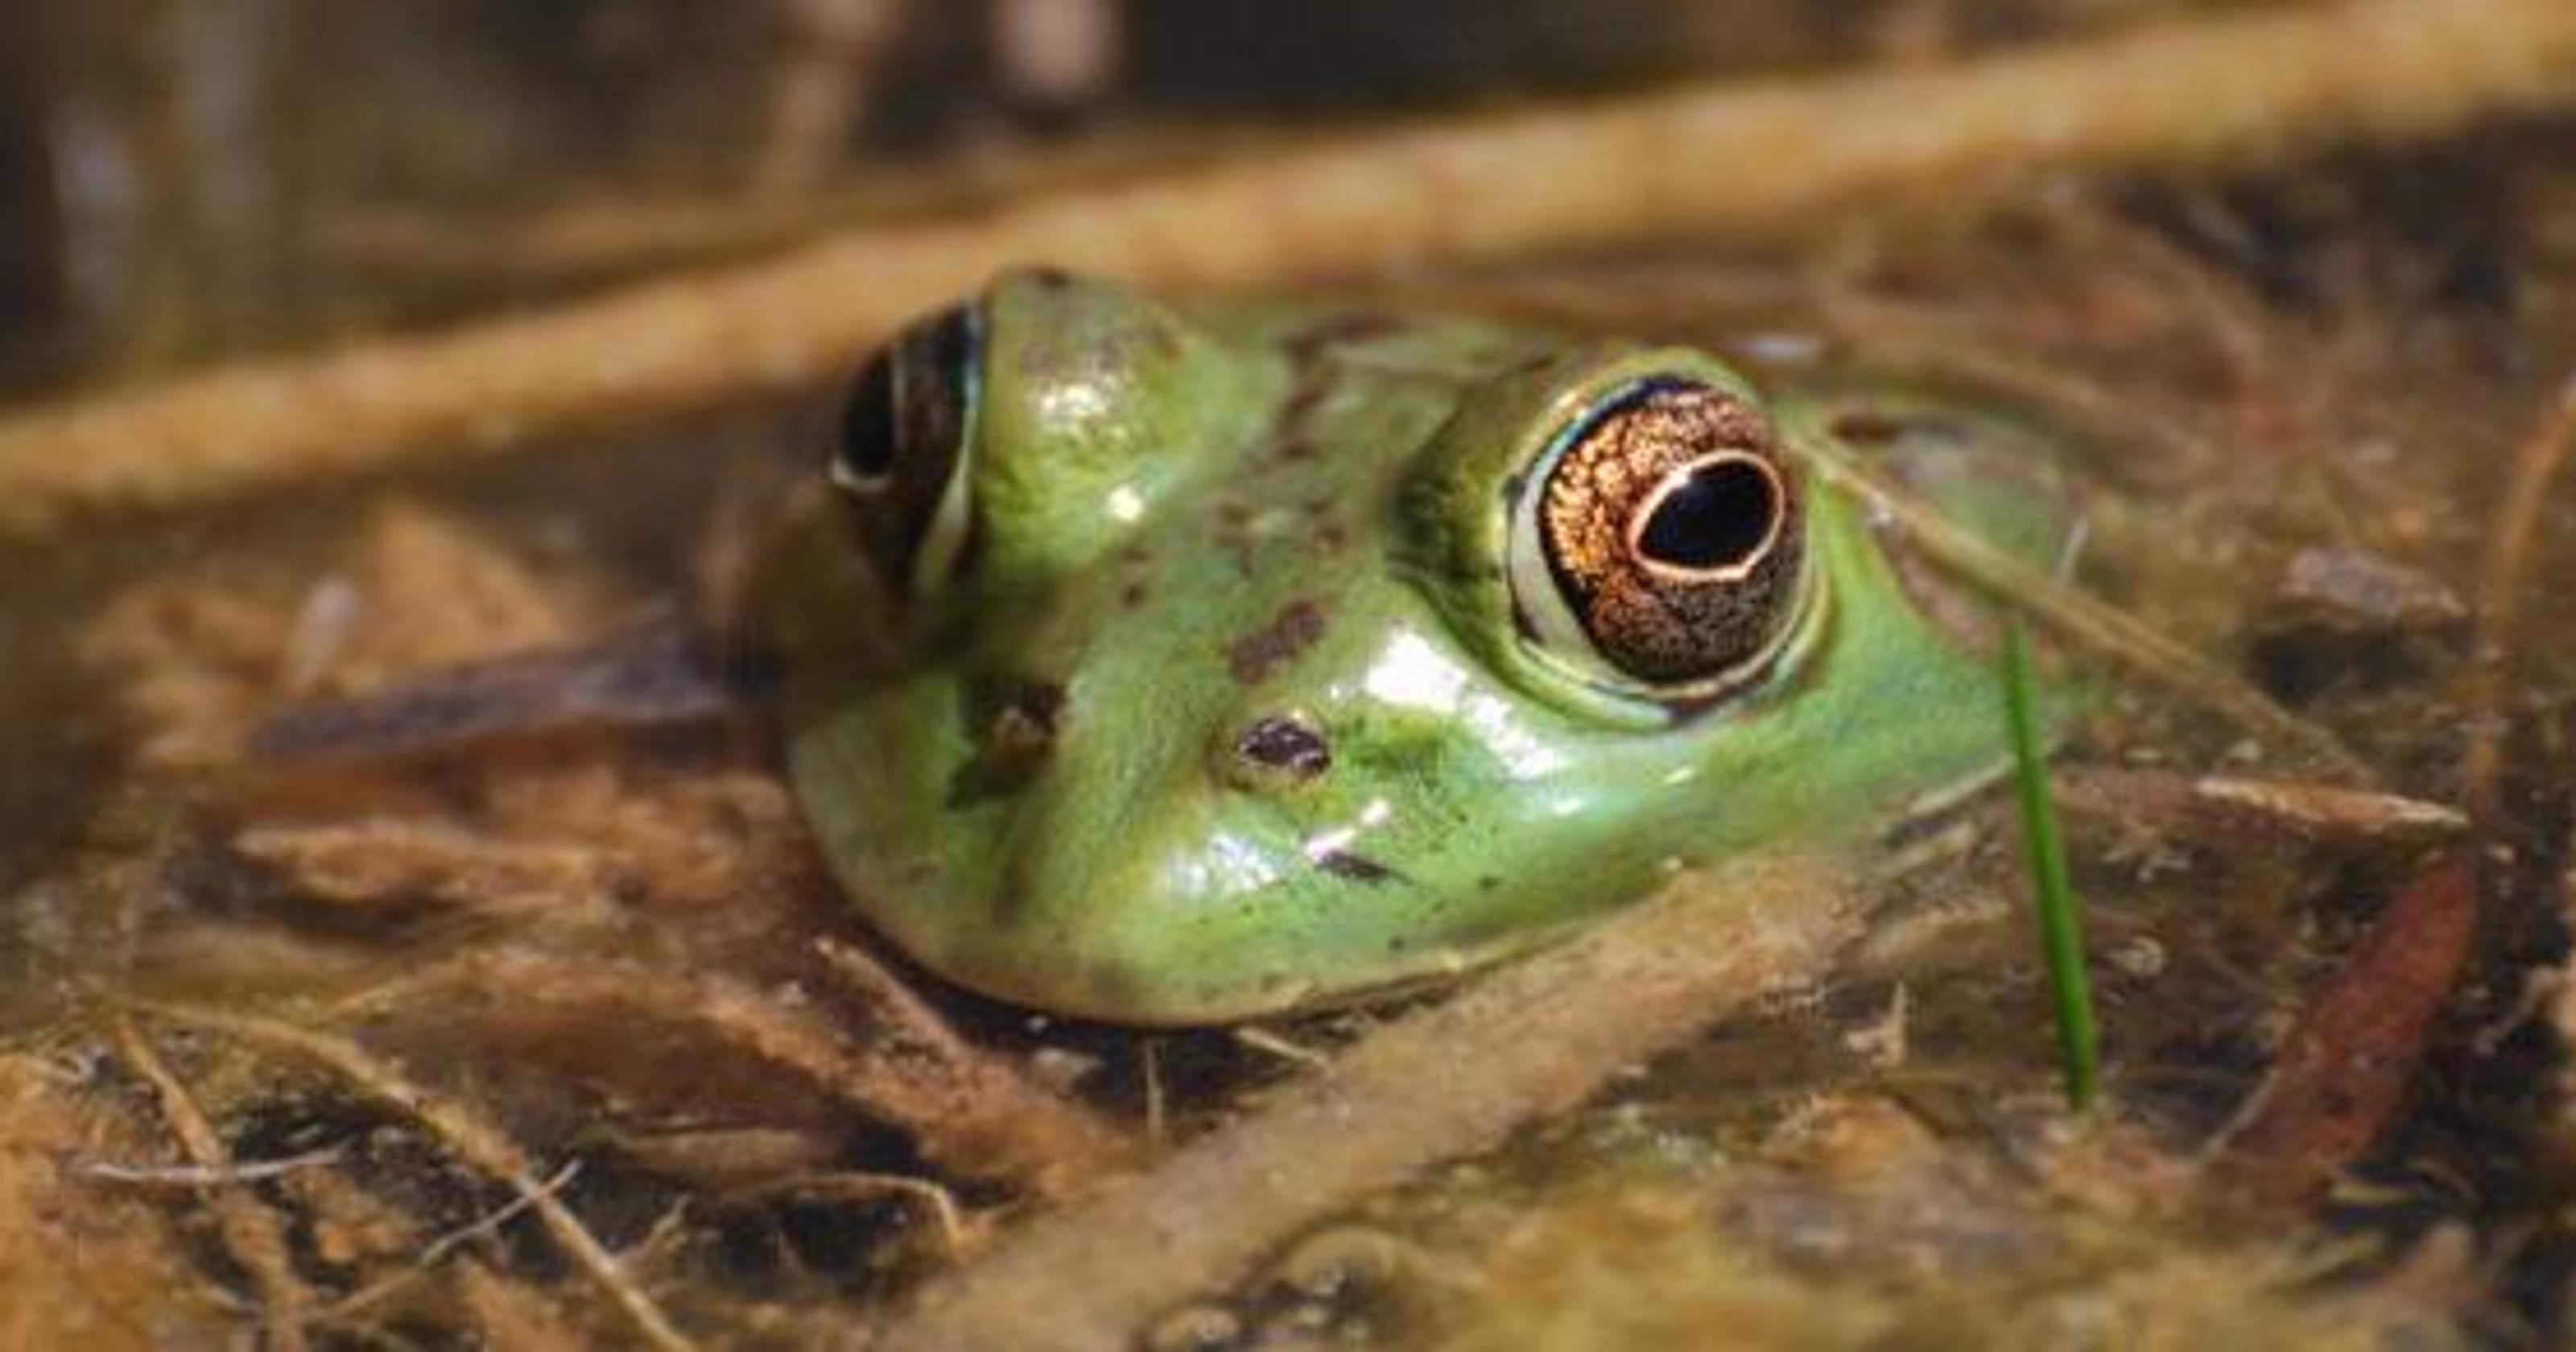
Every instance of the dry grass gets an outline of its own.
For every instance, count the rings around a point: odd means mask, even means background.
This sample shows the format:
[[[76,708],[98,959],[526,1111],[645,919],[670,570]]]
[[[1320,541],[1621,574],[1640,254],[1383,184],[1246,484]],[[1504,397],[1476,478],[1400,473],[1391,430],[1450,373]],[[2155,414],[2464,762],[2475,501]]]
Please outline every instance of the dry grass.
[[[1268,1096],[1233,1096],[1248,1074],[1174,1090],[1185,1121],[1226,1120],[1160,1156],[1167,1086],[1148,1046],[1143,1130],[1049,1085],[1033,1060],[1051,1041],[953,1003],[874,958],[802,842],[792,803],[755,761],[550,749],[420,766],[353,794],[265,789],[221,801],[199,853],[152,876],[194,899],[148,922],[139,983],[237,1003],[184,1016],[234,1050],[213,1065],[136,1039],[125,1058],[176,1110],[127,1122],[64,1086],[19,1078],[0,1132],[0,1309],[33,1344],[140,1310],[188,1343],[262,1319],[370,1337],[403,1323],[536,1348],[635,1338],[838,1342],[881,1315],[894,1345],[1116,1346],[1153,1312],[1237,1280],[1282,1237],[1579,1103],[1626,1067],[1821,966],[1857,923],[1838,885],[1786,873],[1754,909],[1642,910],[1594,938],[1379,1029]],[[673,340],[541,395],[473,389],[510,438],[589,418],[678,363],[688,375],[614,415],[648,415],[812,369],[1032,222],[1142,229],[1201,190],[1278,184],[1248,169],[899,240],[892,257],[917,264],[856,312],[812,319],[861,283],[864,236],[755,276],[833,282],[791,302],[741,275],[488,331],[211,382],[91,410],[90,432],[144,434],[190,407],[217,451],[145,489],[116,464],[30,509],[31,519],[256,491],[277,481],[259,419],[225,424],[256,391],[352,380],[391,392],[316,411],[330,469],[374,464],[475,431],[433,384],[551,336],[584,342],[545,359],[579,363],[647,331]],[[91,646],[154,763],[222,774],[266,712],[299,696],[390,689],[421,668],[599,633],[619,603],[595,578],[542,578],[528,559],[450,520],[398,502],[367,513],[320,567],[209,565],[143,585],[97,624]],[[2159,318],[2204,338],[2230,423],[2165,416],[2199,390],[2157,372],[1966,362],[2003,401],[2214,472],[2289,424],[2301,454],[2332,442],[2341,425],[2309,411],[2404,367],[2376,356],[2343,366],[2258,325],[2193,262],[2109,269],[2078,247],[2072,272],[2117,274],[1917,347],[1970,356],[2056,348],[2051,324],[2091,326],[2102,347]],[[1588,1290],[1642,1310],[1675,1297],[1653,1269],[1718,1273],[1699,1318],[1780,1317],[1822,1339],[1911,1327],[1919,1305],[1707,1246],[1706,1212],[1689,1203],[1638,1221],[1647,1237],[1580,1260],[1589,1223],[1539,1206],[1493,1280],[1575,1306]],[[188,1168],[223,1169],[227,1134],[301,1101],[350,1133],[387,1118],[508,1191],[465,1210],[400,1167],[351,1159],[262,1179],[257,1195],[124,1191],[47,1172],[48,1153],[86,1130],[118,1137],[98,1159],[159,1160],[177,1133]],[[2268,1304],[2289,1260],[2160,1233],[2128,1273],[2041,1308],[2190,1339],[2238,1330],[2340,1337],[2344,1310]],[[2389,852],[2457,833],[2457,814],[2407,797],[2170,770],[2108,779],[2115,804],[2153,787],[2177,826]],[[2141,643],[2089,602],[2057,607],[2203,700],[2334,761],[2334,739],[2188,648]],[[2160,42],[2237,40],[2375,5],[2101,43],[1974,72],[2009,82],[2052,69],[2129,70]],[[1845,160],[1748,183],[1743,203],[1682,205],[1719,220],[1777,225],[1806,194],[1875,184],[1891,163]],[[2520,89],[2485,77],[2557,58],[2539,41],[2442,70],[2438,41],[2409,56],[2391,97]],[[775,1296],[737,1296],[702,1247],[719,1229],[771,1246]],[[808,1273],[781,1217],[822,1208],[861,1258]],[[1690,104],[1714,124],[1880,86],[1835,84]],[[2163,1174],[2130,1167],[2097,1170],[2086,1205],[2154,1209]],[[572,1186],[622,1168],[630,1193],[671,1202],[648,1231]],[[1917,998],[1916,1063],[1899,1040],[1894,1069],[1940,1075],[1940,997]],[[574,1261],[574,1280],[548,1280],[519,1246],[534,1217]],[[1575,147],[1647,109],[1516,128]],[[321,1262],[274,1256],[260,1235],[287,1217],[311,1232]],[[2045,156],[2118,163],[2138,144],[2078,138]],[[10,1299],[52,1283],[105,1292],[100,1307]],[[2554,13],[2489,2],[2456,13],[2549,26]],[[2424,130],[2467,105],[2413,103],[2394,129]],[[210,1267],[172,1234],[209,1230],[231,1257]],[[40,1250],[16,1240],[96,1224],[102,1236]],[[11,441],[69,422],[0,427],[0,481],[12,473]],[[1973,1124],[1939,1152],[1955,1168],[1987,1145]],[[2284,116],[2319,87],[2300,85],[2247,116]],[[1856,330],[1891,321],[1884,303],[1839,311]],[[945,1264],[905,1314],[882,1302]],[[722,310],[756,301],[778,311],[774,329]],[[1554,238],[1466,240],[1461,257]],[[2405,538],[2372,516],[2355,533]],[[1320,175],[1337,150],[1289,166]]]
[[[1685,880],[1555,948],[1493,973],[1455,997],[1372,1030],[1323,1069],[1146,1170],[1104,1183],[1000,1241],[992,1252],[927,1289],[876,1344],[891,1352],[989,1346],[1044,1352],[1123,1348],[1148,1318],[1197,1292],[1223,1287],[1242,1276],[1255,1258],[1302,1228],[1408,1179],[1432,1164],[1492,1147],[1515,1128],[1571,1110],[1624,1069],[1668,1050],[1727,1015],[1817,979],[1859,928],[1860,901],[1834,872],[1793,861],[1772,861]]]
[[[749,268],[654,283],[550,312],[496,320],[450,334],[359,343],[326,356],[238,368],[0,421],[0,523],[21,534],[104,513],[185,506],[531,441],[569,428],[653,419],[819,380],[908,318],[970,290],[1003,265],[1041,260],[1169,286],[1236,286],[1437,261],[1459,264],[1642,239],[1794,229],[1820,208],[1869,194],[2001,179],[2041,166],[2200,163],[2337,139],[2430,137],[2481,116],[2566,102],[2576,84],[2576,14],[2558,0],[2357,1],[2222,15],[1921,70],[1693,90],[1593,108],[1466,122],[1269,156],[1257,163],[1033,199],[952,224],[860,229]]]
[[[126,1120],[64,1064],[22,1052],[0,1055],[0,1344],[15,1348],[92,1348],[109,1352],[224,1343],[242,1328],[244,1317],[198,1269],[185,1232],[158,1197],[78,1176],[79,1161],[154,1159],[142,1126]]]

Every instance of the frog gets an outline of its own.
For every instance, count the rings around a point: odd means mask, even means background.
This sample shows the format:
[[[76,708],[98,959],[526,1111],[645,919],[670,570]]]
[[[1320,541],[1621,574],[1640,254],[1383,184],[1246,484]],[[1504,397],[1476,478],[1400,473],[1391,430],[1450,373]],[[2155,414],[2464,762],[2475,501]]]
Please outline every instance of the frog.
[[[1862,491],[1816,469],[1818,447],[1868,457],[1982,539],[2047,564],[2079,531],[2083,508],[2039,432],[1923,392],[1847,381],[1767,390],[1709,348],[1559,332],[1539,324],[1318,302],[1156,298],[1109,280],[1024,268],[902,332],[859,368],[803,505],[764,575],[762,620],[781,667],[787,772],[823,855],[868,924],[927,971],[971,992],[1049,1014],[1146,1028],[1215,1025],[1327,1009],[1449,978],[1570,935],[1684,871],[1764,848],[1861,849],[1907,807],[1995,773],[2005,760],[1991,613],[1933,580]]]

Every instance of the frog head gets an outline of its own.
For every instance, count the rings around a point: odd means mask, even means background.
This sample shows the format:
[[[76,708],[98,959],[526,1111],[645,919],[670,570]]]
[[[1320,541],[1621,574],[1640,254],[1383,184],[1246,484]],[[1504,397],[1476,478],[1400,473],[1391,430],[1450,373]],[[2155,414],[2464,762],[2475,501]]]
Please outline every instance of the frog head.
[[[1989,767],[2001,752],[1991,679],[1972,635],[1927,613],[1854,502],[1804,473],[1799,440],[1833,434],[1824,409],[1771,403],[1715,356],[1692,349],[1575,339],[1472,322],[1245,306],[1174,309],[1105,283],[1026,272],[904,333],[859,375],[828,464],[833,489],[773,573],[795,784],[824,849],[869,920],[927,967],[978,991],[1057,1012],[1143,1024],[1205,1022],[1297,1009],[1460,969],[1535,944],[1648,891],[1670,870],[1773,843],[1828,847],[1863,837],[1896,804]],[[2058,499],[1970,483],[1966,497],[2008,533],[2051,539]]]

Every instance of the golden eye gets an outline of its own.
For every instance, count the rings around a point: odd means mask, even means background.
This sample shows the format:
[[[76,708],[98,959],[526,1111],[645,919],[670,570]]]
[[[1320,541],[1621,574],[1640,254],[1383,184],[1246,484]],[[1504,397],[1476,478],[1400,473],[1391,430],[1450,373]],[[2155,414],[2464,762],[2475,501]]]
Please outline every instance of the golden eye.
[[[1804,548],[1797,484],[1764,414],[1741,395],[1695,381],[1649,381],[1586,413],[1564,439],[1542,483],[1535,518],[1551,575],[1564,604],[1600,657],[1630,677],[1658,685],[1699,684],[1753,665],[1772,651],[1797,614]]]
[[[956,498],[971,438],[979,391],[980,313],[972,306],[953,309],[916,324],[875,355],[859,371],[843,404],[827,466],[831,479],[849,498],[858,532],[880,574],[898,584],[939,571],[921,566],[931,555],[953,553],[956,541],[945,539],[942,523],[958,513]]]

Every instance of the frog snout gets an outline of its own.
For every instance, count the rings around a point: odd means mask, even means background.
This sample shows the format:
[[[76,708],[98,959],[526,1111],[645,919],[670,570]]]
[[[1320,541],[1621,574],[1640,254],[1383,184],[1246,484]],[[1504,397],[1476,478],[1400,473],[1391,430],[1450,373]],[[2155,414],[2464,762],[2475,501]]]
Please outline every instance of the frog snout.
[[[1198,986],[1259,957],[1242,950],[1259,929],[1241,922],[1279,882],[1309,871],[1292,834],[1275,829],[1265,815],[1241,816],[1190,736],[1163,737],[1086,726],[1080,707],[1069,707],[1060,733],[1019,768],[1019,783],[991,806],[1005,807],[989,844],[998,856],[987,922],[943,935],[942,968],[988,993],[1042,1002],[1061,1011],[1157,1021],[1188,1016],[1207,998]]]
[[[982,701],[987,707],[978,721],[971,752],[958,769],[951,785],[951,802],[960,803],[1012,792],[1029,783],[1055,752],[1066,714],[1067,694],[1063,684],[1049,681],[1009,681],[996,686]]]

